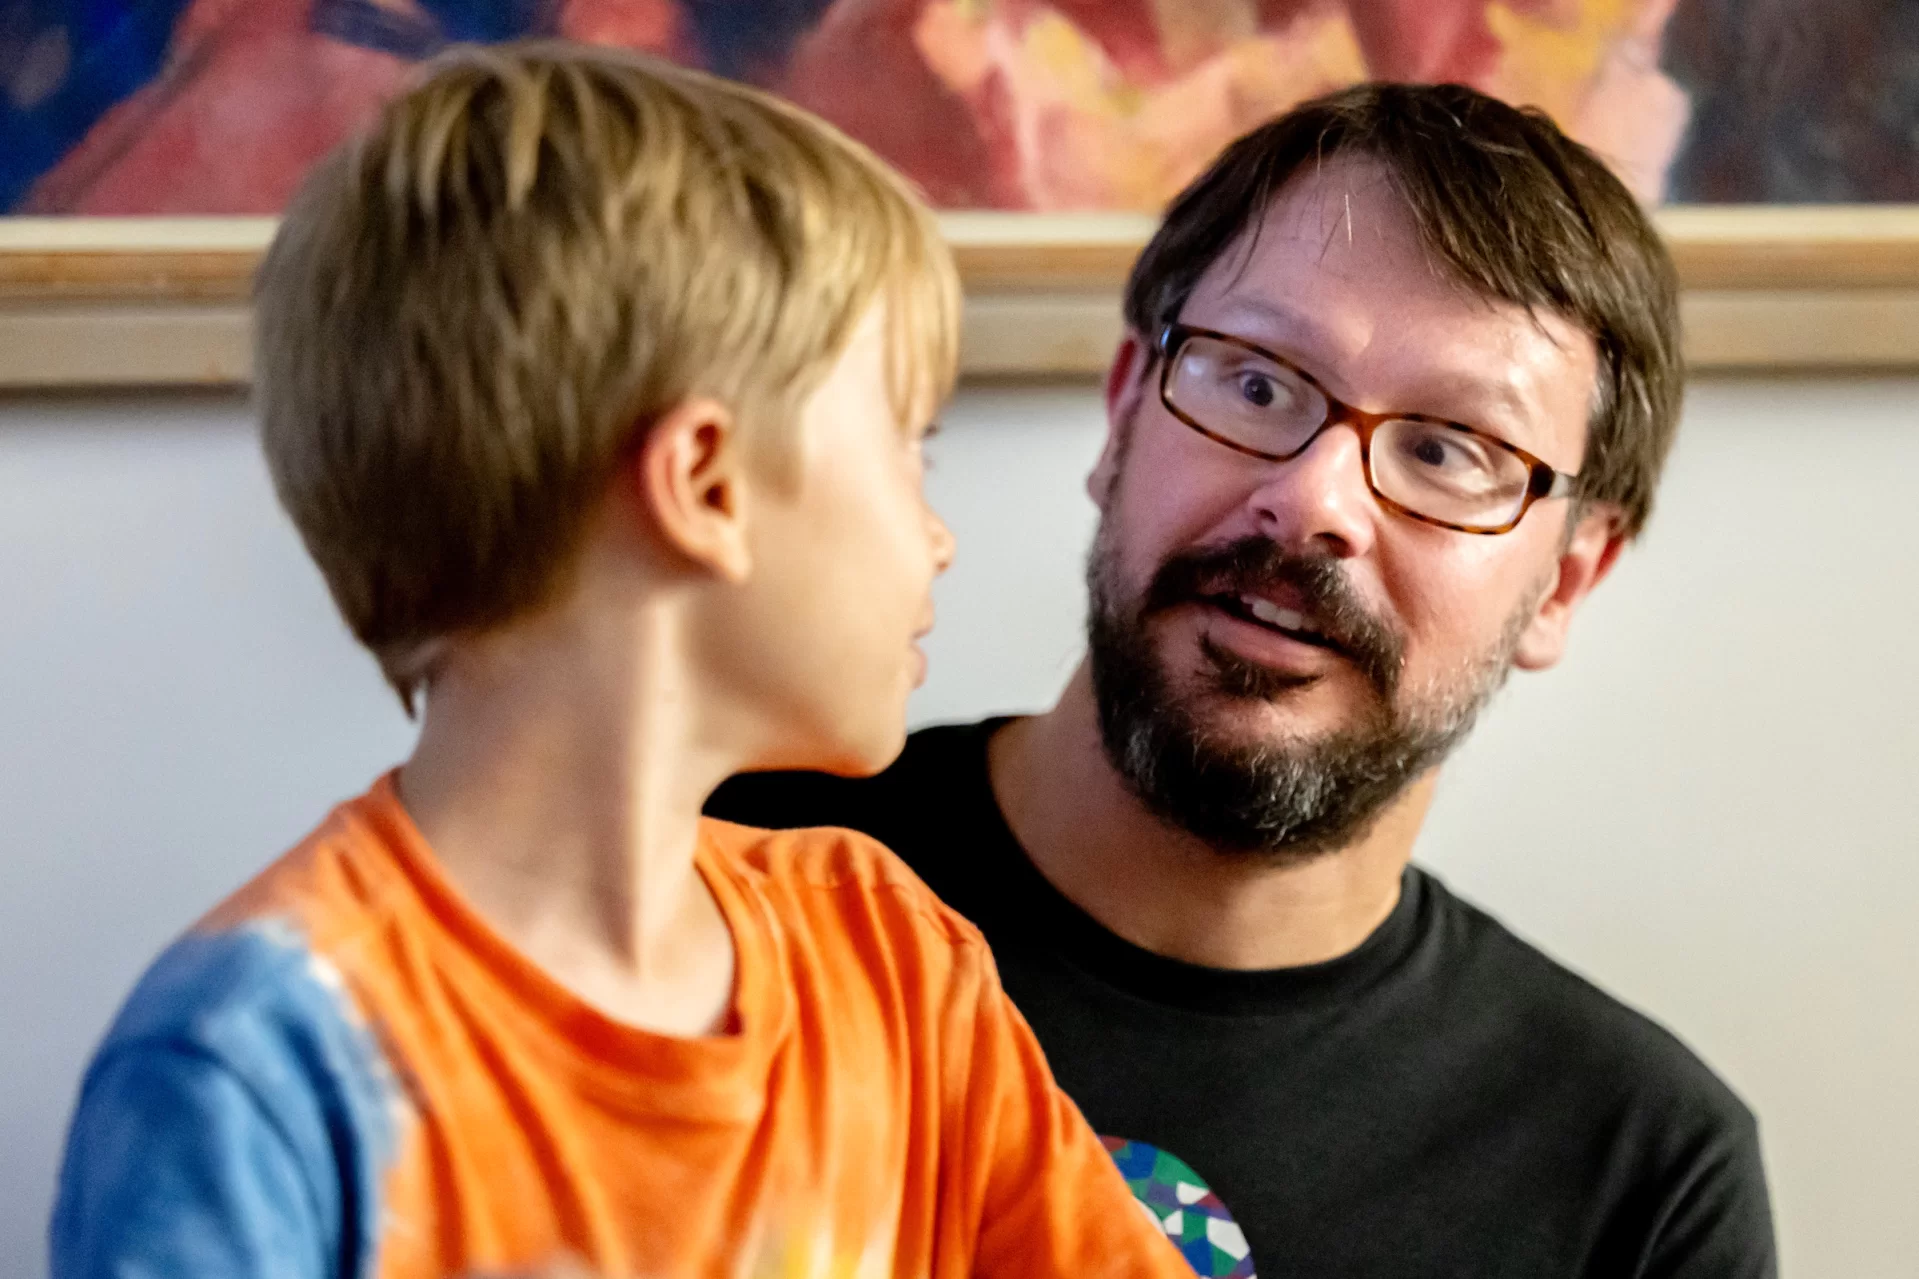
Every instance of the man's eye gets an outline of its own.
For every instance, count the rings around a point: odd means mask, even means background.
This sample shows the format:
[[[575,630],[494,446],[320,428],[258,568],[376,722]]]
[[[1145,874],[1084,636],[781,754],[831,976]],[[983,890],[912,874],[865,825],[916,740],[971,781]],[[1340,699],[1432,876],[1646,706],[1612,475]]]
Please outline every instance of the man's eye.
[[[1484,451],[1455,438],[1435,433],[1428,433],[1411,440],[1406,450],[1413,460],[1424,466],[1436,469],[1473,470],[1487,469],[1487,461]]]
[[[1273,406],[1282,397],[1282,390],[1270,376],[1254,371],[1239,375],[1238,388],[1241,398],[1254,407],[1265,408]]]

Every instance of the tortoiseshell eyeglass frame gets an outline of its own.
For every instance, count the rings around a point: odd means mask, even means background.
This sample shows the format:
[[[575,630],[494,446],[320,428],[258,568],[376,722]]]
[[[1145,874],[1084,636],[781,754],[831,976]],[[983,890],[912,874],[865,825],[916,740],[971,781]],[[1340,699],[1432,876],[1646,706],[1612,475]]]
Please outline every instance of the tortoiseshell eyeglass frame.
[[[1177,420],[1207,439],[1242,454],[1266,461],[1285,462],[1302,454],[1325,431],[1336,426],[1351,426],[1358,437],[1364,474],[1375,499],[1384,507],[1413,520],[1469,534],[1498,535],[1515,529],[1535,503],[1544,500],[1572,494],[1578,475],[1562,472],[1526,450],[1469,425],[1422,413],[1370,413],[1347,404],[1330,394],[1314,377],[1290,360],[1236,335],[1174,322],[1163,326],[1155,345],[1162,365],[1159,380],[1160,401]],[[1529,468],[1528,488],[1519,509],[1510,521],[1496,525],[1470,525],[1440,519],[1409,508],[1380,491],[1372,470],[1370,448],[1374,432],[1387,421],[1415,421],[1457,431],[1520,459]],[[1208,338],[1243,349],[1288,370],[1319,393],[1327,404],[1327,417],[1295,450],[1282,454],[1261,451],[1227,437],[1196,420],[1174,402],[1171,387],[1175,357],[1190,338]]]

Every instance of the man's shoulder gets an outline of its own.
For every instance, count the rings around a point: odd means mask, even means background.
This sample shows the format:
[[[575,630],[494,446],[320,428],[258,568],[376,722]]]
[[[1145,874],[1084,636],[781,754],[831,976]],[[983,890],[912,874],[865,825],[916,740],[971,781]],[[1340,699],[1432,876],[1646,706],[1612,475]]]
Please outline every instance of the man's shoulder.
[[[1674,1032],[1526,940],[1486,910],[1453,893],[1435,875],[1421,871],[1432,900],[1434,935],[1450,969],[1448,984],[1461,999],[1498,1023],[1517,1055],[1514,1061],[1560,1072],[1568,1089],[1578,1088],[1590,1103],[1654,1113],[1692,1128],[1718,1128],[1748,1132],[1754,1128],[1753,1114],[1729,1086]]]
[[[1626,1196],[1613,1202],[1605,1241],[1610,1273],[1766,1276],[1776,1274],[1769,1203],[1756,1119],[1730,1087],[1671,1031],[1553,958],[1427,875],[1433,923],[1425,935],[1436,973],[1437,1010],[1450,1044],[1469,1046],[1457,1064],[1472,1076],[1458,1085],[1477,1115],[1517,1115],[1526,1143],[1552,1131],[1561,1168],[1584,1169],[1594,1195],[1607,1185]]]

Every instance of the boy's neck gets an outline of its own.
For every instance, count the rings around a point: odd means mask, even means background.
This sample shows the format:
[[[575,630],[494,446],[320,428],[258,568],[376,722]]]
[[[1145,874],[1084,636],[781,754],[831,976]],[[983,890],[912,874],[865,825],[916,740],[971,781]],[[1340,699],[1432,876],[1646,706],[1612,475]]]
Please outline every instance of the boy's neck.
[[[668,608],[599,617],[563,605],[500,632],[457,642],[433,680],[420,739],[398,782],[403,801],[448,876],[488,922],[549,975],[616,1020],[675,1035],[703,1035],[725,1026],[731,1002],[734,948],[720,909],[695,865],[700,807],[711,790],[739,765],[721,746],[702,740],[696,677]]]

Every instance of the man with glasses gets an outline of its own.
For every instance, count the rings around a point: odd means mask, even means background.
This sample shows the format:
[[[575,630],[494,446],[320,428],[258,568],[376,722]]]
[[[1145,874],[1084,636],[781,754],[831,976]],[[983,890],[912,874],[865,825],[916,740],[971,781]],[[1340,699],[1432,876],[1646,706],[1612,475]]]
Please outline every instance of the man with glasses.
[[[1089,485],[1102,517],[1089,564],[1088,656],[1050,712],[916,733],[898,763],[874,780],[774,774],[737,780],[714,801],[718,814],[764,825],[852,825],[885,840],[983,931],[1062,1083],[1107,1140],[1143,1203],[1205,1275],[1757,1277],[1776,1273],[1765,1183],[1750,1112],[1679,1042],[1522,942],[1409,861],[1442,761],[1510,670],[1557,662],[1574,612],[1645,523],[1678,416],[1681,378],[1673,266],[1645,215],[1605,166],[1543,119],[1461,88],[1380,85],[1318,99],[1236,142],[1174,203],[1127,285],[1128,331],[1105,383],[1111,433]]]

